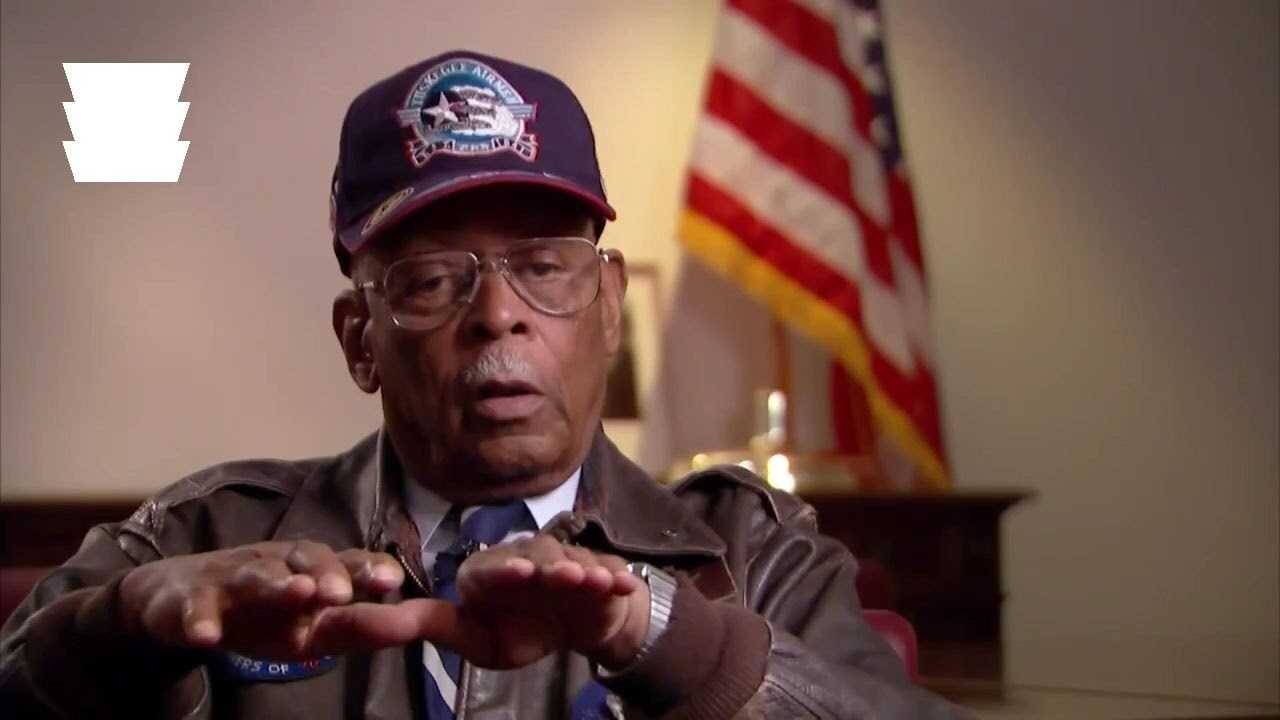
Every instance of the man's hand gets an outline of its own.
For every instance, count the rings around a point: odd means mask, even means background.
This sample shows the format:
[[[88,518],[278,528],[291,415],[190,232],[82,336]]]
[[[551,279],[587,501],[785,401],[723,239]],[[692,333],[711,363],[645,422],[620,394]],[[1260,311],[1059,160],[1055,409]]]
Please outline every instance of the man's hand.
[[[478,666],[501,669],[522,667],[560,649],[577,651],[609,669],[619,669],[634,659],[648,630],[649,596],[646,585],[628,571],[622,558],[562,544],[547,534],[496,546],[471,556],[458,570],[459,605],[436,599],[412,599],[393,604],[354,601],[361,596],[375,596],[400,586],[404,571],[390,555],[355,549],[336,553],[318,542],[269,542],[152,562],[131,571],[121,584],[121,609],[127,629],[168,645],[201,649],[223,648],[254,657],[287,660],[369,651],[422,639],[450,647]]]
[[[467,660],[486,667],[519,667],[558,650],[577,651],[611,670],[620,669],[634,659],[649,628],[649,588],[627,570],[626,560],[558,542],[545,533],[533,538],[497,546],[469,558],[458,572],[458,591],[463,601],[458,617],[458,649]]]
[[[470,662],[480,666],[500,669],[521,667],[560,649],[575,651],[614,671],[629,663],[641,647],[648,628],[649,596],[646,585],[627,570],[624,559],[561,543],[545,533],[532,538],[499,545],[473,555],[459,568],[458,589],[461,601],[459,607],[439,602],[424,625],[425,639],[452,647]]]
[[[358,597],[379,595],[400,586],[404,574],[397,561],[387,554],[355,549],[335,553],[329,546],[307,541],[293,542],[266,542],[207,553],[177,557],[143,565],[130,572],[120,585],[120,611],[127,630],[170,646],[204,649],[222,647],[252,656],[283,660],[316,657],[330,652],[364,650],[409,642],[418,634],[417,614],[408,608],[352,602]],[[399,613],[381,613],[382,624],[353,622],[373,608],[399,609]],[[326,616],[340,607],[344,616],[335,624]]]

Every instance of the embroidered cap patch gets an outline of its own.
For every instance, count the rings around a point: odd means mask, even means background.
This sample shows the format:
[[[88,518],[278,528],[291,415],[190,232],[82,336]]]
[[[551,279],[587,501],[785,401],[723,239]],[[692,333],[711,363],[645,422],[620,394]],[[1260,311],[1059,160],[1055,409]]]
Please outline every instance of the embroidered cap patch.
[[[536,116],[536,104],[527,103],[507,81],[486,64],[467,58],[453,58],[431,67],[412,86],[398,115],[401,125],[412,130],[412,136],[404,142],[408,159],[416,167],[422,167],[435,155],[475,156],[511,152],[527,161],[534,161],[538,152],[537,135],[527,131],[527,126]]]

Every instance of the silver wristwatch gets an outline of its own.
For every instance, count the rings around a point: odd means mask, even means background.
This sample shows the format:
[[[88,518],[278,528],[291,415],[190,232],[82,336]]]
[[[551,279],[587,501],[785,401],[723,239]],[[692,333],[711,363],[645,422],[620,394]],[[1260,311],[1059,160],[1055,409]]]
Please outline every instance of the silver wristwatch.
[[[627,567],[631,573],[645,581],[649,589],[650,600],[649,620],[648,629],[644,640],[631,665],[637,664],[650,654],[669,625],[677,586],[676,579],[670,574],[655,566],[641,562],[631,562]]]

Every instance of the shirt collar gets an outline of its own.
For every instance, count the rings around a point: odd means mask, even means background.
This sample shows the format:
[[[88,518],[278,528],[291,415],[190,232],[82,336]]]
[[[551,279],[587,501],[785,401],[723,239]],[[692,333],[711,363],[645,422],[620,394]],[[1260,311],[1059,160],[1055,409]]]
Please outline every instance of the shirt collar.
[[[418,529],[422,545],[421,549],[425,549],[452,507],[452,504],[421,483],[405,476],[405,497],[406,509]],[[560,512],[573,512],[582,472],[580,467],[565,481],[547,493],[523,499],[536,525],[535,529],[543,527]]]
[[[538,528],[544,527],[558,514],[562,512],[573,512],[582,473],[581,466],[565,481],[550,491],[541,495],[526,498],[525,502]]]

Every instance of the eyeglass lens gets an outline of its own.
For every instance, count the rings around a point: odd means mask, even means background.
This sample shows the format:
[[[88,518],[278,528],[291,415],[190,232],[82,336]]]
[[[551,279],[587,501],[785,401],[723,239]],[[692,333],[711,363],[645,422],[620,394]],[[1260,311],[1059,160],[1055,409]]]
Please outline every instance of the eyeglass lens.
[[[537,310],[554,315],[570,314],[583,308],[594,300],[599,288],[599,256],[592,242],[575,238],[554,238],[527,241],[511,248],[505,256],[505,273],[518,295]],[[384,283],[387,299],[395,316],[418,326],[433,321],[441,322],[455,306],[471,299],[479,281],[480,265],[475,255],[464,251],[443,251],[410,257],[397,262],[388,269]],[[503,260],[494,263],[502,270]]]

